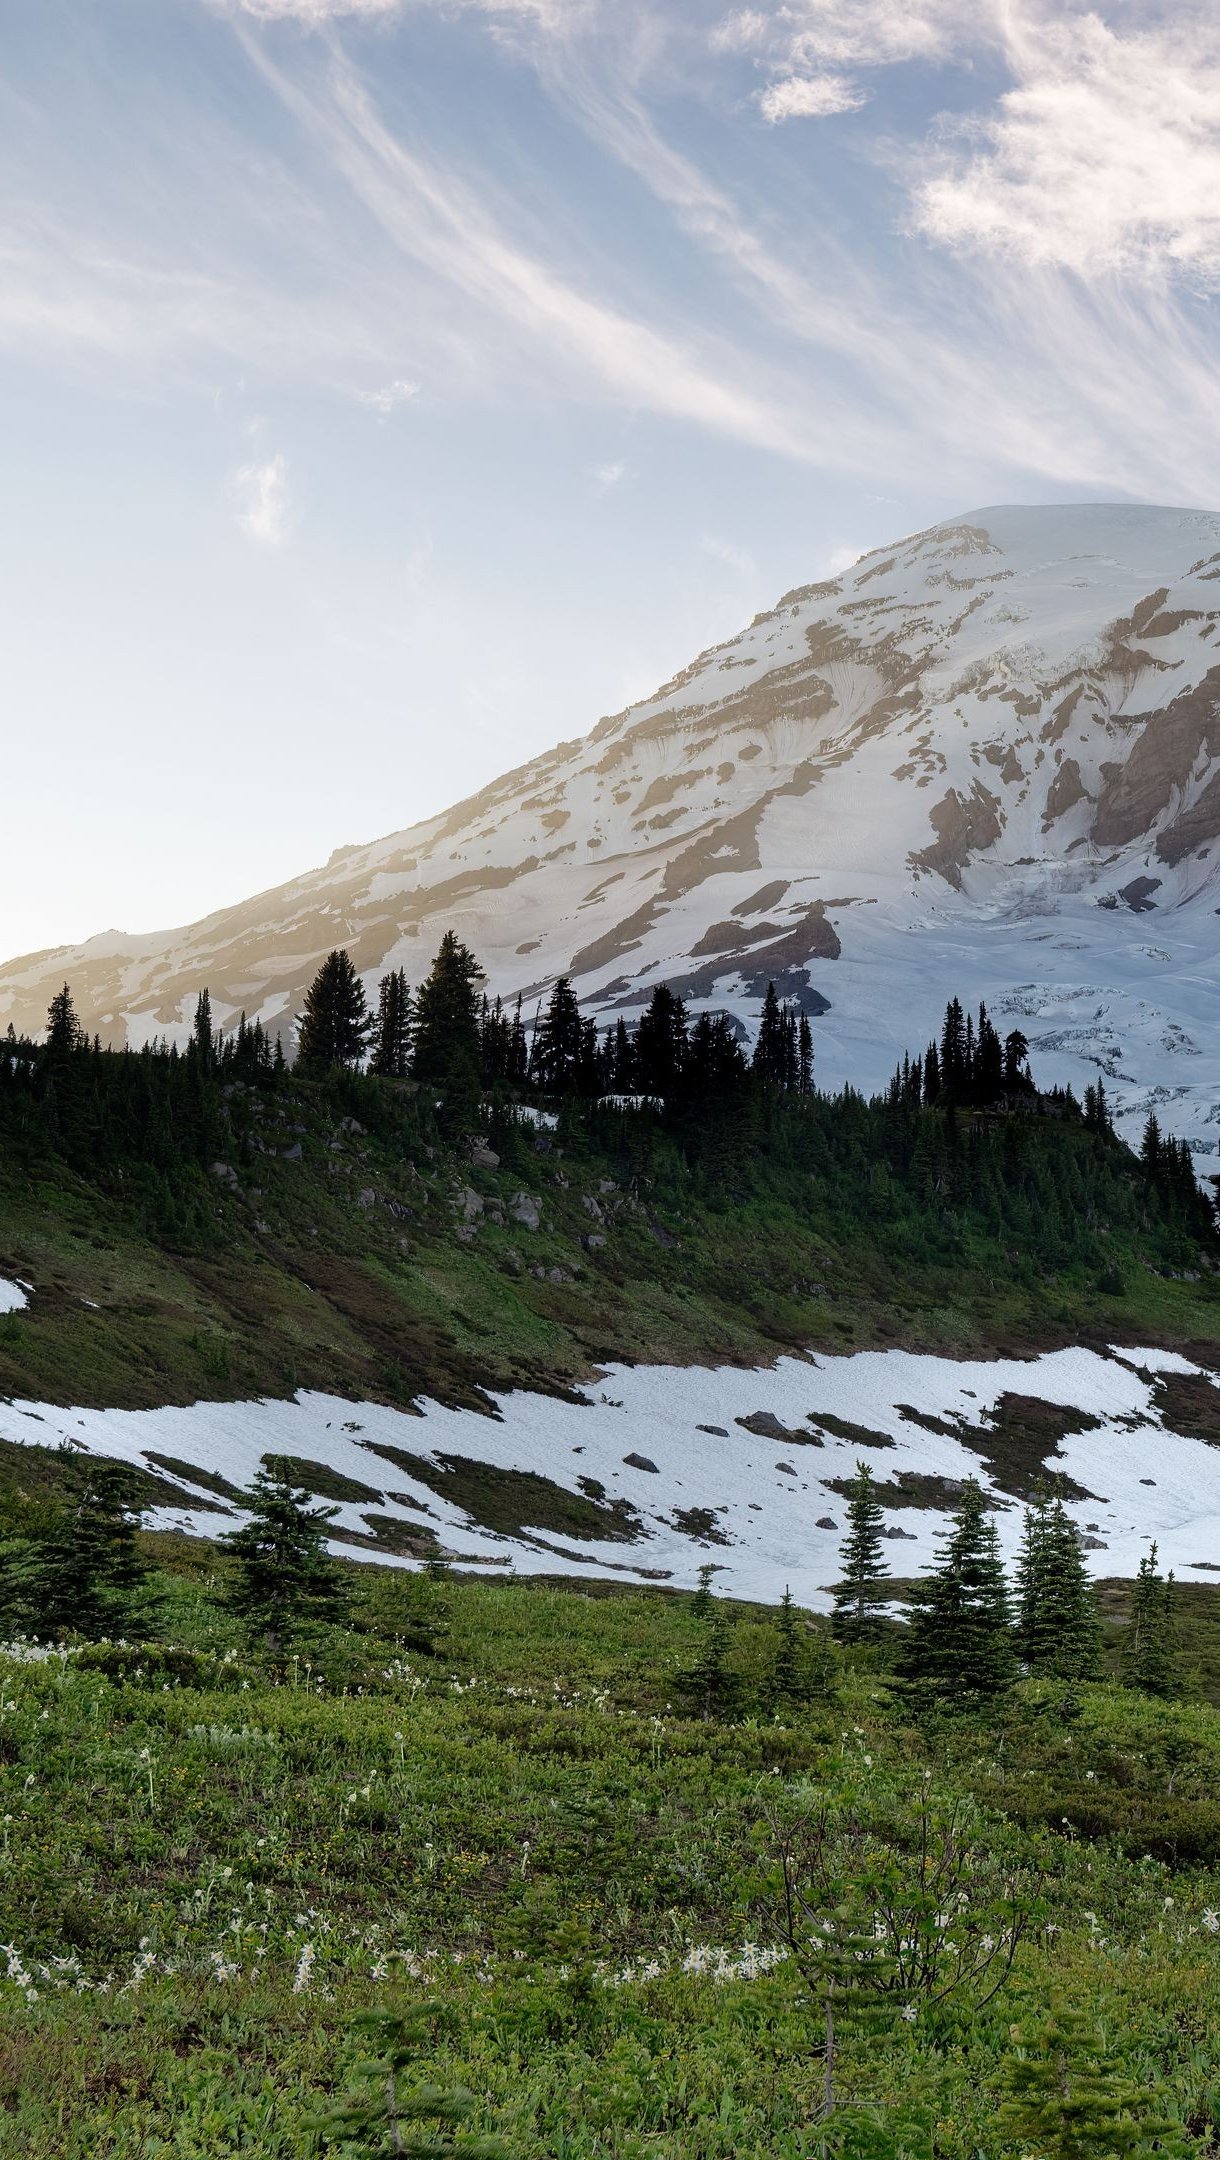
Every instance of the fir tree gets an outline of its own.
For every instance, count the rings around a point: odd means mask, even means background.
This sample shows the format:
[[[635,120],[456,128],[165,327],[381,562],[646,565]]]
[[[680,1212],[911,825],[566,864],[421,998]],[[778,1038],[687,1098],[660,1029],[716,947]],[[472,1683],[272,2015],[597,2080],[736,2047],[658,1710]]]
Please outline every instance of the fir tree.
[[[848,1532],[841,1548],[843,1575],[835,1590],[832,1627],[836,1636],[842,1641],[859,1643],[877,1639],[887,1599],[882,1588],[890,1574],[884,1558],[882,1536],[883,1512],[874,1495],[872,1467],[860,1460],[847,1507]]]
[[[1099,1668],[1100,1640],[1097,1610],[1078,1532],[1058,1496],[1052,1500],[1042,1491],[1026,1511],[1023,1542],[1017,1569],[1018,1642],[1021,1656],[1031,1674],[1075,1682],[1096,1677]]]
[[[48,1062],[55,1063],[64,1061],[77,1051],[87,1046],[87,1039],[79,1023],[70,987],[66,982],[52,1000],[48,1010],[45,1039]]]
[[[219,1541],[235,1563],[224,1597],[225,1604],[243,1620],[252,1638],[261,1637],[270,1656],[279,1657],[295,1634],[321,1622],[340,1619],[347,1599],[336,1568],[325,1549],[326,1530],[338,1510],[309,1506],[310,1494],[294,1485],[289,1465],[280,1458],[269,1458],[267,1468],[259,1470],[244,1501],[251,1520]]]
[[[785,1083],[786,1055],[786,1037],[785,1020],[773,982],[768,981],[752,1061],[752,1070],[763,1082],[782,1087]]]
[[[378,1010],[373,1029],[369,1070],[379,1076],[398,1079],[406,1078],[410,1071],[411,1047],[411,999],[404,969],[390,971],[380,979],[378,993]]]
[[[728,1660],[731,1637],[731,1621],[725,1601],[712,1598],[709,1584],[707,1588],[707,1606],[701,1618],[699,1652],[692,1666],[677,1676],[677,1686],[690,1700],[694,1709],[706,1720],[731,1721],[739,1712],[742,1690],[738,1676],[729,1669]]]
[[[42,1531],[31,1540],[24,1562],[25,1590],[33,1623],[40,1632],[58,1636],[72,1632],[93,1639],[115,1636],[148,1619],[152,1603],[149,1567],[136,1542],[139,1526],[134,1476],[125,1466],[70,1457],[64,1463],[62,1482],[65,1496]]]
[[[1123,1646],[1124,1685],[1132,1689],[1167,1699],[1180,1692],[1176,1661],[1177,1637],[1173,1575],[1162,1579],[1158,1564],[1158,1548],[1154,1541],[1148,1555],[1141,1559],[1132,1595],[1130,1619]]]
[[[769,1672],[764,1683],[763,1694],[766,1706],[772,1713],[788,1711],[819,1698],[828,1700],[837,1690],[833,1647],[821,1628],[811,1630],[799,1614],[787,1585],[775,1618],[774,1644]]]
[[[1008,1592],[995,1524],[987,1516],[984,1494],[975,1480],[968,1481],[938,1567],[923,1585],[900,1658],[899,1672],[918,1695],[946,1706],[971,1707],[1003,1693],[1017,1676]]]
[[[568,977],[562,975],[554,985],[546,1010],[535,1029],[531,1075],[538,1087],[548,1093],[560,1095],[577,1091],[584,1060],[584,1040],[579,1006]]]
[[[326,2114],[308,2126],[327,2144],[341,2144],[346,2160],[376,2160],[383,2155],[403,2156],[403,2160],[499,2160],[505,2149],[500,2138],[463,2130],[476,2105],[475,2096],[460,2086],[445,2088],[428,2081],[404,2084],[404,2078],[420,2069],[420,2060],[432,2047],[431,2027],[445,2014],[441,2003],[425,2002],[400,2013],[370,2008],[351,2020],[351,2030],[366,2051],[352,2066],[353,2089]]]
[[[416,999],[414,1077],[435,1086],[442,1095],[446,1125],[452,1133],[473,1129],[478,1115],[481,1076],[478,991],[482,973],[471,951],[449,930],[444,935],[433,966]]]
[[[688,1042],[688,1018],[685,1005],[666,984],[660,984],[654,991],[636,1031],[635,1048],[636,1086],[640,1092],[668,1101],[678,1094],[686,1061]]]
[[[1138,2160],[1145,2155],[1186,2155],[1189,2149],[1176,2123],[1156,2113],[1152,2090],[1129,2079],[1105,2052],[1099,2033],[1084,2012],[1057,1999],[1047,2011],[1011,2029],[1012,2051],[1004,2058],[1002,2073],[1007,2095],[995,2120],[1000,2137],[1032,2160]]]
[[[197,1000],[193,1024],[192,1041],[200,1072],[205,1076],[211,1074],[215,1066],[216,1044],[213,1026],[209,988],[205,986]]]
[[[303,1013],[299,1016],[298,1057],[303,1065],[346,1068],[358,1065],[364,1054],[372,1024],[367,1012],[365,991],[346,950],[336,948],[326,957],[307,993]]]
[[[814,1052],[812,1035],[807,1015],[803,1011],[800,1017],[798,1051],[798,1087],[801,1094],[807,1096],[813,1092]]]

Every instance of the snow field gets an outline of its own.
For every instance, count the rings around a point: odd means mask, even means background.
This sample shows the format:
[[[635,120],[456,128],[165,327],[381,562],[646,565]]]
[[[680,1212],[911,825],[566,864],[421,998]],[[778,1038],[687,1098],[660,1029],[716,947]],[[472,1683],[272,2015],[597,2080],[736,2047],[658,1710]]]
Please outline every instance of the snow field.
[[[884,1485],[906,1473],[958,1481],[974,1475],[996,1497],[996,1523],[1007,1560],[1016,1558],[1023,1507],[995,1481],[980,1456],[994,1436],[986,1421],[1003,1394],[1020,1395],[1096,1417],[1096,1428],[1066,1437],[1049,1464],[1095,1498],[1068,1503],[1072,1516],[1095,1543],[1087,1559],[1097,1575],[1132,1576],[1154,1537],[1164,1565],[1195,1581],[1220,1571],[1220,1449],[1163,1427],[1153,1400],[1158,1375],[1200,1373],[1187,1359],[1154,1350],[1093,1351],[1075,1347],[1029,1359],[954,1360],[900,1351],[863,1352],[836,1358],[786,1357],[771,1369],[611,1367],[574,1404],[522,1391],[491,1397],[492,1416],[424,1401],[421,1415],[321,1395],[139,1411],[60,1409],[19,1401],[0,1406],[0,1438],[52,1446],[62,1441],[156,1470],[148,1455],[171,1457],[245,1487],[268,1453],[299,1456],[381,1491],[383,1499],[341,1503],[335,1527],[366,1534],[366,1512],[433,1530],[456,1563],[473,1568],[692,1586],[703,1563],[715,1565],[719,1589],[733,1596],[774,1602],[788,1584],[799,1603],[823,1610],[838,1572],[846,1503],[827,1483],[848,1478],[862,1459]],[[534,1473],[574,1493],[588,1480],[635,1511],[639,1533],[633,1541],[577,1538],[536,1525],[510,1537],[485,1529],[428,1483],[373,1452],[379,1446]],[[893,1573],[912,1576],[931,1566],[948,1514],[940,1507],[886,1506]],[[237,1520],[204,1508],[158,1507],[147,1518],[154,1527],[214,1536]],[[762,1436],[736,1421],[763,1413],[787,1436]],[[820,1415],[858,1427],[869,1437],[849,1438],[817,1425]],[[359,1559],[366,1553],[341,1541],[333,1549]],[[367,1554],[394,1566],[415,1564],[392,1555]],[[917,1418],[936,1419],[953,1430],[931,1431]]]

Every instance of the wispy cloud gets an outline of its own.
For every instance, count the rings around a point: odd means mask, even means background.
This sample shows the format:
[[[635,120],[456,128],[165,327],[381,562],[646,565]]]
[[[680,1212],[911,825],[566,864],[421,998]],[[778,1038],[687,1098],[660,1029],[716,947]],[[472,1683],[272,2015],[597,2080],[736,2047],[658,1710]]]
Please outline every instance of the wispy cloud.
[[[747,551],[715,534],[705,533],[700,539],[700,549],[703,554],[724,565],[744,577],[753,578],[757,576],[757,564]]]
[[[287,461],[282,452],[263,462],[246,465],[237,471],[232,481],[232,491],[238,525],[253,542],[270,549],[278,549],[286,542],[290,531],[290,505]]]
[[[1117,30],[1093,14],[1065,22],[1016,5],[1006,19],[1005,52],[1016,81],[994,110],[949,137],[936,172],[916,187],[916,214],[921,230],[938,242],[1001,254],[1036,267],[1055,266],[1088,278],[1117,276],[1158,281],[1178,273],[1210,285],[1220,280],[1220,27],[1213,13],[1191,16],[1178,12],[1154,27]]]
[[[866,102],[866,94],[845,77],[829,74],[812,76],[787,76],[772,83],[759,94],[758,101],[763,116],[771,125],[801,117],[824,117],[856,110]]]
[[[360,402],[368,406],[382,416],[387,417],[402,406],[414,402],[420,394],[421,384],[407,379],[397,379],[371,391],[357,393]]]
[[[592,470],[592,476],[597,494],[604,494],[616,488],[624,479],[627,469],[625,462],[621,460],[614,460],[595,466]]]

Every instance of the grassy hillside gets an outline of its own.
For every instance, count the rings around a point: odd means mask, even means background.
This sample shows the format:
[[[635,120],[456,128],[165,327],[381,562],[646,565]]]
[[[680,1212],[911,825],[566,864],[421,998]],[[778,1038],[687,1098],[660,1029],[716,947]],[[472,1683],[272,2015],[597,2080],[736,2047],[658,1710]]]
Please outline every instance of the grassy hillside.
[[[1062,1993],[1098,2024],[1121,2066],[1185,2127],[1191,2152],[1214,2153],[1220,2122],[1220,2045],[1215,2026],[1216,1909],[1220,1906],[1220,1719],[1205,1703],[1167,1707],[1104,1685],[1085,1689],[1075,1715],[1046,1684],[1023,1683],[989,1721],[912,1726],[876,1652],[842,1667],[831,1694],[772,1718],[760,1704],[775,1645],[772,1615],[743,1607],[733,1624],[729,1658],[746,1691],[744,1723],[692,1716],[680,1688],[700,1641],[690,1601],[650,1592],[590,1595],[533,1583],[439,1583],[353,1569],[354,1628],[329,1631],[279,1676],[250,1662],[210,1598],[216,1563],[208,1549],[155,1540],[173,1573],[158,1645],[83,1649],[31,1663],[0,1651],[0,1745],[6,1787],[0,1879],[0,2152],[32,2160],[132,2160],[133,2155],[284,2160],[320,2151],[309,2123],[346,2080],[346,2017],[363,2004],[439,2000],[435,2047],[424,2073],[474,2090],[477,2125],[499,2127],[511,2159],[791,2160],[815,2153],[1005,2160],[1022,2150],[995,2126],[1011,2026]],[[866,1834],[839,1887],[847,1904],[913,1890],[926,1824],[965,1868],[961,1925],[983,1934],[1016,1911],[1023,1931],[1010,1979],[988,2003],[984,1986],[900,1993],[870,2026],[842,2025],[832,2125],[820,2127],[822,2028],[783,1942],[778,1844],[825,1804]],[[1220,1606],[1201,1591],[1193,1624],[1214,1647]]]
[[[316,1387],[403,1404],[422,1392],[472,1402],[484,1386],[562,1387],[607,1359],[761,1361],[794,1344],[829,1350],[896,1344],[945,1351],[1042,1349],[1070,1339],[1163,1343],[1213,1356],[1220,1337],[1214,1242],[1196,1217],[1178,1221],[1119,1144],[1070,1120],[945,1118],[843,1101],[771,1104],[722,1122],[569,1106],[554,1133],[520,1121],[503,1100],[491,1109],[489,1150],[446,1138],[431,1101],[407,1083],[282,1077],[274,1087],[226,1086],[201,1155],[153,1119],[138,1143],[110,1149],[0,1098],[0,1272],[35,1285],[28,1309],[0,1319],[0,1393],[70,1404],[132,1406]],[[138,1079],[142,1060],[112,1060]]]

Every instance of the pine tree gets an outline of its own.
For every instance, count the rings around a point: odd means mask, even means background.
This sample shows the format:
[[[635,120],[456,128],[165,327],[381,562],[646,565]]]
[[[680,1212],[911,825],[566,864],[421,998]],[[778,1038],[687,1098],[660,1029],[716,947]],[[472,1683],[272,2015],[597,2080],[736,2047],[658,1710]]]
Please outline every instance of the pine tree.
[[[1132,1597],[1130,1620],[1124,1642],[1124,1684],[1129,1688],[1167,1699],[1180,1692],[1176,1661],[1177,1637],[1173,1574],[1163,1580],[1158,1567],[1158,1548],[1154,1541],[1148,1555],[1141,1559]]]
[[[584,1042],[579,1006],[568,977],[562,975],[554,985],[546,1010],[535,1029],[531,1075],[537,1086],[548,1093],[559,1095],[576,1091],[580,1079],[583,1060]]]
[[[65,1495],[46,1525],[30,1542],[24,1565],[26,1598],[37,1630],[56,1636],[72,1633],[95,1639],[121,1635],[134,1624],[147,1622],[154,1602],[150,1589],[151,1571],[136,1542],[139,1528],[134,1476],[125,1466],[70,1456],[64,1463],[61,1482]]]
[[[640,1092],[668,1101],[678,1093],[687,1055],[688,1039],[688,1019],[685,1005],[665,983],[657,986],[637,1028],[634,1047],[635,1051],[636,1085]]]
[[[87,1046],[87,1039],[79,1023],[70,987],[66,982],[52,1000],[48,1010],[45,1041],[48,1062],[62,1062],[78,1050]]]
[[[1023,1542],[1017,1569],[1018,1642],[1022,1659],[1032,1674],[1074,1682],[1097,1677],[1099,1667],[1100,1639],[1097,1609],[1078,1532],[1059,1497],[1051,1499],[1041,1491],[1026,1512]]]
[[[790,1710],[817,1699],[830,1699],[836,1692],[836,1675],[833,1649],[822,1629],[811,1630],[803,1624],[787,1585],[775,1617],[775,1635],[771,1664],[762,1691],[767,1708],[773,1713]]]
[[[280,1657],[293,1635],[320,1622],[340,1619],[345,1608],[346,1596],[336,1568],[325,1549],[326,1530],[338,1510],[309,1506],[310,1494],[294,1484],[289,1466],[282,1458],[268,1458],[267,1468],[259,1470],[244,1501],[251,1520],[219,1541],[235,1563],[223,1600],[245,1623],[252,1638],[262,1638],[271,1657]]]
[[[1184,2156],[1190,2150],[1176,2122],[1156,2114],[1152,2090],[1127,2078],[1105,2051],[1101,2036],[1083,2011],[1056,1999],[1047,2011],[1010,2030],[1014,2049],[1003,2058],[1002,2073],[1007,2095],[997,2114],[996,2126],[1002,2140],[1033,2160],[1139,2160],[1143,2155]]]
[[[768,981],[752,1061],[752,1070],[763,1082],[782,1087],[785,1081],[786,1051],[786,1037],[785,1018],[778,999],[774,983]]]
[[[209,988],[205,986],[198,996],[194,1018],[192,1040],[200,1072],[206,1076],[213,1071],[215,1064],[216,1043],[213,1026]]]
[[[890,1573],[884,1558],[882,1534],[883,1512],[874,1495],[872,1467],[860,1460],[847,1506],[848,1532],[841,1548],[842,1578],[835,1590],[832,1626],[835,1635],[842,1641],[859,1643],[877,1639],[887,1600],[882,1588]]]
[[[390,971],[379,980],[378,1010],[373,1029],[369,1070],[379,1076],[398,1079],[406,1078],[410,1070],[411,1048],[411,999],[404,969]]]
[[[298,1020],[298,1056],[301,1064],[345,1068],[358,1065],[364,1054],[372,1024],[367,1009],[364,989],[347,951],[335,948],[324,960],[306,996],[304,1010]]]
[[[814,1052],[812,1035],[807,1015],[803,1011],[800,1017],[798,1055],[798,1085],[800,1093],[807,1096],[813,1092]]]
[[[939,1565],[923,1585],[900,1658],[899,1672],[917,1694],[946,1706],[968,1707],[1001,1694],[1017,1676],[1008,1592],[996,1529],[987,1514],[984,1496],[975,1479],[967,1483]]]
[[[709,1583],[707,1587],[707,1605],[701,1618],[699,1652],[692,1666],[677,1676],[677,1688],[690,1699],[693,1707],[704,1720],[732,1721],[740,1709],[742,1692],[739,1677],[729,1669],[728,1660],[731,1637],[731,1619],[725,1602],[711,1597]],[[700,1590],[705,1590],[701,1579]]]
[[[370,2008],[351,2020],[351,2030],[367,2051],[353,2065],[354,2090],[308,2127],[327,2144],[341,2144],[346,2160],[378,2160],[381,2155],[401,2155],[403,2160],[499,2160],[506,2150],[499,2137],[463,2130],[476,2105],[475,2096],[460,2086],[445,2088],[426,2081],[404,2086],[403,2080],[432,2046],[432,2026],[445,2014],[443,2004],[427,2001],[400,2013]]]
[[[442,1097],[445,1123],[451,1133],[475,1129],[478,1114],[481,1076],[478,985],[482,973],[471,951],[449,930],[444,935],[433,966],[416,999],[415,1036],[413,1071],[416,1078],[435,1086]]]

